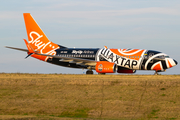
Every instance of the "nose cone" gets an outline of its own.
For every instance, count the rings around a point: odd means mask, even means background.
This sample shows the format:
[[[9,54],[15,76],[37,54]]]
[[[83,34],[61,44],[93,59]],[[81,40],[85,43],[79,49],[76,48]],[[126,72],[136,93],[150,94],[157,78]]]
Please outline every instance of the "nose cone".
[[[173,59],[175,64],[177,65],[179,63],[177,61]]]
[[[177,65],[178,64],[177,61],[171,58],[168,58],[167,61],[167,66],[170,66],[167,68],[170,68]]]

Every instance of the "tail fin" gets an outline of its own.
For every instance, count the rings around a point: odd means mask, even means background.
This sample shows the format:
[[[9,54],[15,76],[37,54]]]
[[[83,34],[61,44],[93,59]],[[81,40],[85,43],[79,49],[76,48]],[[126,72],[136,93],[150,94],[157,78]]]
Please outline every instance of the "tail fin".
[[[39,51],[41,54],[45,54],[54,55],[56,54],[55,49],[61,48],[60,47],[60,46],[54,43],[49,40],[41,29],[33,18],[30,13],[24,13],[23,16],[24,14],[24,19],[26,27],[28,39],[30,45],[35,51]]]

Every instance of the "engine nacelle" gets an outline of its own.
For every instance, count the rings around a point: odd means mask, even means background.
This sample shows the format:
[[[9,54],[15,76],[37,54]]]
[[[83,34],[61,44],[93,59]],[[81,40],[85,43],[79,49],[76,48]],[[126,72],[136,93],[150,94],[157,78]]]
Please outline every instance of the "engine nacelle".
[[[95,67],[96,72],[101,73],[115,73],[116,71],[116,64],[115,63],[111,63],[106,61],[100,61],[99,63],[98,61]]]
[[[126,69],[122,70],[117,70],[117,73],[135,73],[137,71],[135,70]]]

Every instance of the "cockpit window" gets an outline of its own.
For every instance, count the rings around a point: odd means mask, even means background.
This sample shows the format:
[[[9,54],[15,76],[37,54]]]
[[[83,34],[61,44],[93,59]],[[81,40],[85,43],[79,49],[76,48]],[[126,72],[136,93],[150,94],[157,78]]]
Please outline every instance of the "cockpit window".
[[[165,58],[171,58],[169,56],[165,56]]]
[[[162,59],[165,59],[165,56],[163,55],[159,56],[155,57],[157,58]]]

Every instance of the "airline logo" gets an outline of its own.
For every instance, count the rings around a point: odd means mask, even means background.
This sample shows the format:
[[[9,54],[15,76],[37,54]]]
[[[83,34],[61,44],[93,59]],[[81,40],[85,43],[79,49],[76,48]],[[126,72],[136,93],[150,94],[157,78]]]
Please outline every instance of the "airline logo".
[[[98,67],[98,70],[101,72],[103,69],[103,65],[101,63]]]
[[[38,33],[34,31],[31,31],[29,35],[30,39],[29,41],[30,45],[34,46],[35,51],[39,51],[41,54],[56,55],[56,51],[55,51],[58,47],[59,49],[59,46],[55,44],[50,41],[45,42],[44,40],[43,42],[43,35],[41,35]]]
[[[77,54],[82,54],[84,52],[80,50],[79,51],[73,50],[72,53]]]
[[[73,50],[72,53],[77,54],[83,54],[81,53],[88,54],[94,54],[94,51],[84,50],[85,51],[80,50],[76,51],[78,50]]]

